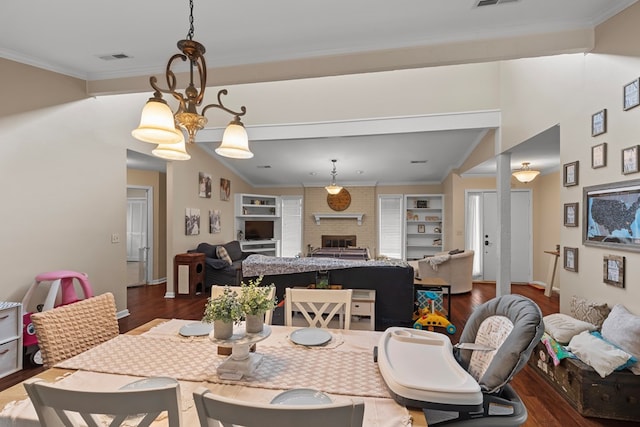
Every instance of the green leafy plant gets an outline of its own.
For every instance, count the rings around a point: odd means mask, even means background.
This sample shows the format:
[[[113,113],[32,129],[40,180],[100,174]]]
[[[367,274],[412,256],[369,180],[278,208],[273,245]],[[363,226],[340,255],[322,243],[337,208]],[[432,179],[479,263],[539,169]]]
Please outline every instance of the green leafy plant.
[[[271,289],[275,287],[274,283],[268,286],[260,286],[263,277],[262,275],[254,280],[250,280],[246,283],[242,282],[242,291],[239,300],[245,315],[257,315],[262,314],[274,308],[276,303],[275,298],[270,298]]]
[[[216,320],[220,320],[228,322],[239,322],[243,315],[243,309],[236,292],[227,287],[225,287],[222,294],[215,298],[209,297],[204,311],[203,322],[211,323]]]

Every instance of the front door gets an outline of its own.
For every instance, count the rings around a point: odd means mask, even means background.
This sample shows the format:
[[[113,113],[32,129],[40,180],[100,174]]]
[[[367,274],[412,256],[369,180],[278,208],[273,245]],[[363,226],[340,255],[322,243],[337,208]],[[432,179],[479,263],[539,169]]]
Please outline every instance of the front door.
[[[527,283],[532,280],[532,247],[531,192],[527,190],[513,190],[511,194],[511,281]],[[480,276],[482,280],[495,281],[497,276],[497,241],[498,237],[497,232],[498,227],[497,218],[497,193],[493,191],[483,191],[481,192],[468,193],[468,197],[473,194],[475,196],[480,195],[480,208],[478,221],[481,226],[477,228],[477,232],[481,234],[475,238],[482,245],[480,250],[482,259],[480,263],[482,270]]]

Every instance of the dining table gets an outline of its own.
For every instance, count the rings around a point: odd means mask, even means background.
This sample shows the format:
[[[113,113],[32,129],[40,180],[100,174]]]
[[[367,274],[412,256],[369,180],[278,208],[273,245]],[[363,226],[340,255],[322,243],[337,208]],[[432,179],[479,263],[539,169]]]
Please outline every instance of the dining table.
[[[62,362],[35,376],[63,387],[85,390],[102,391],[116,390],[140,380],[169,377],[177,380],[180,384],[182,419],[185,426],[199,425],[192,394],[198,387],[203,386],[220,395],[244,401],[268,403],[292,391],[308,389],[320,391],[334,402],[363,401],[365,405],[363,426],[374,427],[428,426],[422,409],[404,407],[392,398],[374,360],[374,347],[378,345],[382,332],[357,330],[327,329],[331,339],[321,345],[301,345],[300,341],[292,339],[302,328],[266,325],[268,335],[255,344],[254,355],[259,355],[259,363],[251,373],[238,378],[220,374],[217,368],[230,357],[227,351],[218,351],[219,342],[209,338],[208,334],[185,334],[184,330],[193,330],[194,321],[178,319],[155,319],[143,325]],[[0,427],[30,427],[39,425],[36,414],[21,382],[0,392]],[[152,425],[166,427],[166,420],[161,416]],[[233,332],[242,334],[243,326],[239,324]]]

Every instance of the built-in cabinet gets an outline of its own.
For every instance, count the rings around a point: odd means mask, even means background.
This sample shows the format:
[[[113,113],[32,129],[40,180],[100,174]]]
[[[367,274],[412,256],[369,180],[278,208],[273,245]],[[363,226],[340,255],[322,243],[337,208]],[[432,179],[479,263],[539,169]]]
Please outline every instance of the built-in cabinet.
[[[440,194],[411,194],[404,197],[405,224],[404,231],[404,259],[409,260],[421,259],[428,255],[432,255],[441,251],[444,246],[444,195]]]
[[[22,369],[22,304],[14,302],[0,302],[0,378],[7,376]]]
[[[240,193],[235,195],[235,221],[236,231],[243,251],[261,253],[265,255],[280,256],[281,217],[280,212],[280,198],[276,196]]]

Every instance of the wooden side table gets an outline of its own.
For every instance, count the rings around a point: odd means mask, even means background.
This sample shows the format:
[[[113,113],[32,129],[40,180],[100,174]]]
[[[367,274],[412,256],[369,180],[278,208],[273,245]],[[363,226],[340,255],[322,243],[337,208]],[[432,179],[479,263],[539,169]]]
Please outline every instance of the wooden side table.
[[[193,297],[204,291],[205,271],[205,254],[201,253],[185,253],[176,255],[174,259],[174,289],[176,297]]]

